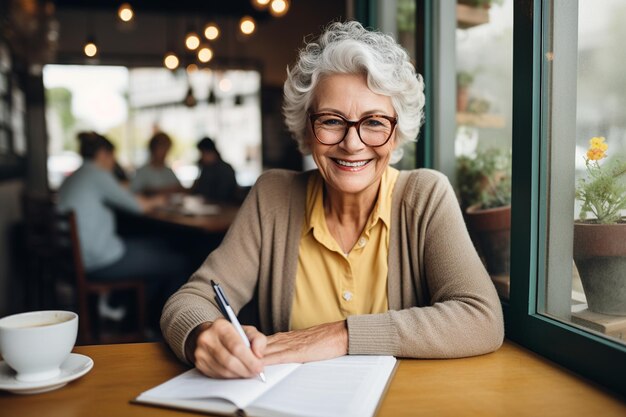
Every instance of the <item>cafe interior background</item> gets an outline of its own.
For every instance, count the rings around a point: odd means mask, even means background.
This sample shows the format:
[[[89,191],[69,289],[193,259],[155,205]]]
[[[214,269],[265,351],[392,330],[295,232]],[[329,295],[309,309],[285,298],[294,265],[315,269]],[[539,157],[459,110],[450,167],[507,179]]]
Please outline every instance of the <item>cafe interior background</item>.
[[[626,158],[626,84],[623,79],[626,3],[618,0],[593,1],[471,0],[314,0],[146,1],[6,0],[0,7],[0,316],[31,309],[76,308],[76,289],[66,283],[53,283],[40,298],[41,272],[29,267],[37,261],[25,242],[24,196],[51,194],[82,161],[77,153],[76,132],[92,129],[110,138],[116,145],[116,158],[129,173],[147,161],[147,141],[157,129],[170,134],[174,143],[168,162],[183,185],[189,187],[198,174],[196,142],[205,135],[214,138],[223,158],[234,167],[239,186],[250,187],[261,173],[270,168],[311,169],[313,161],[300,155],[284,127],[280,111],[286,67],[294,62],[298,47],[331,20],[354,19],[391,34],[406,48],[426,83],[426,119],[417,141],[407,144],[398,168],[432,167],[447,174],[455,188],[471,234],[503,302],[508,337],[611,388],[619,387],[618,374],[623,375],[626,332],[626,254],[623,222],[616,236],[603,232],[601,240],[622,245],[612,255],[615,277],[605,290],[618,298],[618,311],[607,312],[587,300],[593,290],[573,260],[581,205],[574,192],[588,173],[585,158],[591,137],[606,137],[608,167]],[[476,205],[484,202],[491,215],[500,215],[499,225],[485,227],[485,215]],[[218,243],[221,236],[194,234],[194,243],[208,238],[207,249]],[[181,229],[167,229],[168,233],[184,233]]]

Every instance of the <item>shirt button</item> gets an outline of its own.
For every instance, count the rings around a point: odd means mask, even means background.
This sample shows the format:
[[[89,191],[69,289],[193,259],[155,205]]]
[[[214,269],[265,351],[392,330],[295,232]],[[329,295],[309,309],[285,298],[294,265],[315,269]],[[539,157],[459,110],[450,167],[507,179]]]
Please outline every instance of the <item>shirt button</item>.
[[[350,301],[352,298],[352,293],[349,291],[344,291],[343,293],[343,297],[345,301]]]
[[[367,242],[367,239],[363,237],[361,237],[358,242],[358,243],[361,248],[365,246]]]

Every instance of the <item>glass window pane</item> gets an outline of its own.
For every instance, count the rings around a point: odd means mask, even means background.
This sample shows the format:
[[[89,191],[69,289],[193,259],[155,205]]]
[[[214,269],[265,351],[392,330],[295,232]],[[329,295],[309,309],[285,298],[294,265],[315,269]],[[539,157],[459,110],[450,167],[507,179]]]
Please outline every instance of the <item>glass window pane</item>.
[[[455,156],[457,165],[456,184],[461,204],[465,212],[467,225],[478,252],[492,278],[502,299],[508,299],[509,289],[511,162],[512,115],[512,59],[513,1],[458,0],[457,7],[456,55],[457,60],[456,79],[457,83]]]
[[[546,7],[547,20],[544,24],[544,61],[542,97],[542,129],[544,140],[546,175],[544,191],[545,201],[542,224],[547,236],[538,254],[545,268],[538,289],[538,311],[579,327],[626,343],[626,208],[626,85],[623,74],[623,64],[626,60],[626,51],[623,46],[626,41],[626,3],[620,0],[595,1],[591,0],[568,1],[552,0]]]
[[[239,186],[251,186],[261,172],[261,110],[260,101],[261,73],[253,70],[234,70],[213,71],[206,69],[170,71],[164,68],[131,68],[108,66],[87,66],[47,65],[44,69],[44,85],[46,90],[49,143],[48,176],[51,188],[56,189],[66,176],[80,165],[80,158],[77,153],[76,133],[82,130],[94,130],[106,136],[116,144],[116,155],[121,165],[132,172],[148,161],[147,143],[156,130],[164,131],[173,139],[173,145],[167,160],[183,186],[190,187],[197,176],[198,153],[195,145],[202,137],[209,136],[215,140],[222,157],[235,169]]]

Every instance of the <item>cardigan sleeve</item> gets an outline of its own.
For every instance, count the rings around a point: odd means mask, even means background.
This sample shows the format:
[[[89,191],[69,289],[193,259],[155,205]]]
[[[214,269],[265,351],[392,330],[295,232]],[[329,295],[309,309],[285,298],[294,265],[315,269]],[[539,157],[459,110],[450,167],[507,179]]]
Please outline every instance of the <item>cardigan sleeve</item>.
[[[214,300],[214,294],[210,283],[212,279],[220,283],[227,295],[233,309],[236,313],[253,297],[258,278],[261,240],[261,216],[259,212],[259,196],[263,181],[262,176],[248,195],[220,246],[212,252],[184,286],[169,298],[163,309],[161,317],[161,329],[165,339],[175,353],[182,361],[187,362],[184,350],[186,340],[191,331],[200,324],[213,321],[222,316]]]
[[[403,288],[424,288],[426,295],[424,305],[403,305],[402,309],[379,314],[352,316],[348,318],[349,354],[389,354],[402,357],[421,358],[449,358],[469,356],[492,352],[501,346],[504,334],[502,310],[496,291],[471,242],[455,195],[447,179],[441,174],[422,175],[416,185],[405,190],[404,202],[407,215],[403,215],[402,237],[403,247],[398,252],[400,258],[389,260],[411,266],[402,270],[400,281]]]

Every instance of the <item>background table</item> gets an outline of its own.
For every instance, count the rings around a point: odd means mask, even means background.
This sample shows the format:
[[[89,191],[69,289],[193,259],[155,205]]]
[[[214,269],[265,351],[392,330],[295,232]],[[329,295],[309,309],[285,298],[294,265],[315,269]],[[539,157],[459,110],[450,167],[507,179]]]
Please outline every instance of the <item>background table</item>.
[[[381,417],[424,416],[595,416],[626,416],[626,404],[590,383],[510,342],[505,342],[504,346],[495,353],[478,357],[449,360],[402,360],[385,394],[377,415]],[[85,416],[190,416],[188,412],[165,409],[129,403],[139,394],[186,370],[164,345],[159,343],[141,344],[109,345],[77,347],[74,351],[93,357],[95,364],[90,373],[58,390],[41,394],[21,396],[4,392],[0,392],[0,416],[64,417]]]

